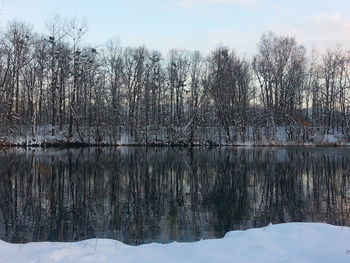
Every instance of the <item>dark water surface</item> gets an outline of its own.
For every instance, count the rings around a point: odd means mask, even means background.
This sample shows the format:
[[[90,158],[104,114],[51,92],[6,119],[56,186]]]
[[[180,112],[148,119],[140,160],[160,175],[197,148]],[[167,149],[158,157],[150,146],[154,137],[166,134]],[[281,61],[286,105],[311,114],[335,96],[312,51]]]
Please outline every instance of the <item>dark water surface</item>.
[[[333,224],[350,226],[350,149],[340,148],[191,148],[149,147],[116,147],[112,148],[54,149],[0,149],[0,239],[11,242],[48,241],[69,241],[86,239],[95,237],[116,239],[131,244],[137,244],[149,242],[192,241],[204,238],[222,237],[227,231],[265,226],[271,222],[276,223],[297,221],[310,222],[325,222]]]

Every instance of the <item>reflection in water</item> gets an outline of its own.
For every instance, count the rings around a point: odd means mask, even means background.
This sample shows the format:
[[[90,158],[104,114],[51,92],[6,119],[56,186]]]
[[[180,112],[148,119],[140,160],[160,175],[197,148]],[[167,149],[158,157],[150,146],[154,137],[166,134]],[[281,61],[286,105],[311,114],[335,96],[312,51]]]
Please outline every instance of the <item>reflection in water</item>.
[[[154,147],[118,147],[114,148],[52,149],[37,149],[33,150],[15,149],[3,149],[0,154],[0,239],[12,242],[45,241],[65,241],[80,240],[94,237],[112,238],[131,244],[139,244],[153,241],[166,242],[173,240],[190,241],[206,238],[220,237],[229,230],[266,226],[269,222],[277,223],[294,221],[321,222],[350,226],[350,149],[302,148],[180,148]]]

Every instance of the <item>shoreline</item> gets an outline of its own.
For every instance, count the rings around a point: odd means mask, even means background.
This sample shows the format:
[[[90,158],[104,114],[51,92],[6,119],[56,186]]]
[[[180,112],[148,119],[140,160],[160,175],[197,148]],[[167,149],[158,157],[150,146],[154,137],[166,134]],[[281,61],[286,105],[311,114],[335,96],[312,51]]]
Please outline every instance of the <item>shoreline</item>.
[[[276,127],[255,128],[251,127],[240,128],[230,127],[230,132],[224,131],[223,127],[199,128],[192,134],[185,129],[180,127],[174,130],[168,130],[164,128],[157,130],[148,130],[135,134],[131,133],[124,126],[116,131],[112,129],[105,129],[98,131],[84,127],[79,131],[75,131],[70,136],[66,129],[59,131],[53,136],[50,132],[50,126],[41,126],[34,135],[25,131],[18,131],[11,134],[3,133],[0,137],[0,147],[40,147],[44,148],[53,147],[105,147],[128,146],[190,147],[197,147],[201,146],[206,147],[267,147],[306,146],[317,147],[350,147],[350,135],[340,130],[334,130],[328,133],[323,128],[301,127],[288,127],[284,126]]]
[[[310,147],[339,148],[345,148],[350,147],[350,142],[330,143],[272,143],[274,142],[268,143],[254,143],[250,142],[246,143],[228,144],[216,144],[204,143],[200,144],[182,143],[127,143],[123,144],[101,143],[90,143],[68,142],[50,143],[52,142],[44,142],[42,143],[27,144],[23,143],[22,144],[16,143],[4,143],[0,144],[0,148],[74,148],[97,147],[183,147],[187,148],[198,147],[213,147],[211,148],[220,147],[247,147],[245,148],[252,147]]]

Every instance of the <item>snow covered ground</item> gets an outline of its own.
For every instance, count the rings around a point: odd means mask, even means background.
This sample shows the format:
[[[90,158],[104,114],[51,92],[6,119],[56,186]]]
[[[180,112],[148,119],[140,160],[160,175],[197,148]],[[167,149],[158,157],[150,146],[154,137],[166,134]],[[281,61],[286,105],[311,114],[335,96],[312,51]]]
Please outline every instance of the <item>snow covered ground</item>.
[[[234,231],[227,233],[225,237],[221,239],[206,240],[190,243],[179,243],[159,244],[155,243],[137,246],[129,246],[117,241],[105,239],[93,239],[71,243],[52,243],[48,242],[21,244],[9,244],[0,240],[0,262],[8,263],[13,262],[19,263],[24,262],[70,262],[74,263],[85,262],[112,262],[145,263],[149,262],[156,263],[175,263],[189,262],[193,263],[234,262],[244,263],[265,262],[294,262],[298,263],[309,262],[321,263],[342,262],[350,263],[350,227],[341,227],[318,223],[287,223],[285,224],[272,225],[262,228],[240,231]]]
[[[81,145],[100,146],[104,145],[115,146],[140,145],[185,145],[222,146],[289,146],[293,145],[314,146],[350,146],[350,129],[342,130],[328,130],[324,127],[286,126],[264,127],[229,127],[229,137],[227,131],[224,127],[198,127],[194,132],[192,138],[190,132],[184,127],[171,128],[161,127],[156,130],[147,127],[146,130],[138,132],[136,137],[131,136],[129,130],[125,127],[105,127],[97,132],[95,128],[91,127],[80,127],[79,132],[73,131],[72,137],[69,137],[68,126],[64,126],[61,131],[56,131],[55,135],[51,137],[51,125],[37,127],[36,135],[24,128],[12,134],[0,134],[0,146],[66,146],[73,145],[77,146]]]

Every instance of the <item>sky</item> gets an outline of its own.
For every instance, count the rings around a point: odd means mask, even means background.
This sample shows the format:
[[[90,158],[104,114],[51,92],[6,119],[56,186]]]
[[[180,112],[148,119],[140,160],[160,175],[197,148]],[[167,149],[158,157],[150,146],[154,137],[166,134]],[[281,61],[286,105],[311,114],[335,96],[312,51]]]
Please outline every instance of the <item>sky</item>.
[[[85,18],[88,23],[88,31],[85,37],[85,41],[94,45],[102,44],[109,39],[118,38],[122,46],[138,46],[143,44],[150,49],[155,49],[165,52],[172,48],[182,48],[190,50],[197,50],[206,53],[220,45],[225,45],[236,50],[240,55],[252,56],[256,51],[257,44],[262,33],[271,31],[279,35],[295,36],[298,42],[303,45],[309,50],[313,48],[322,49],[335,47],[338,43],[345,48],[350,47],[350,0],[185,0],[2,0],[0,4],[0,27],[5,28],[9,21],[16,20],[30,23],[35,31],[45,33],[45,21],[58,13],[62,18]]]

